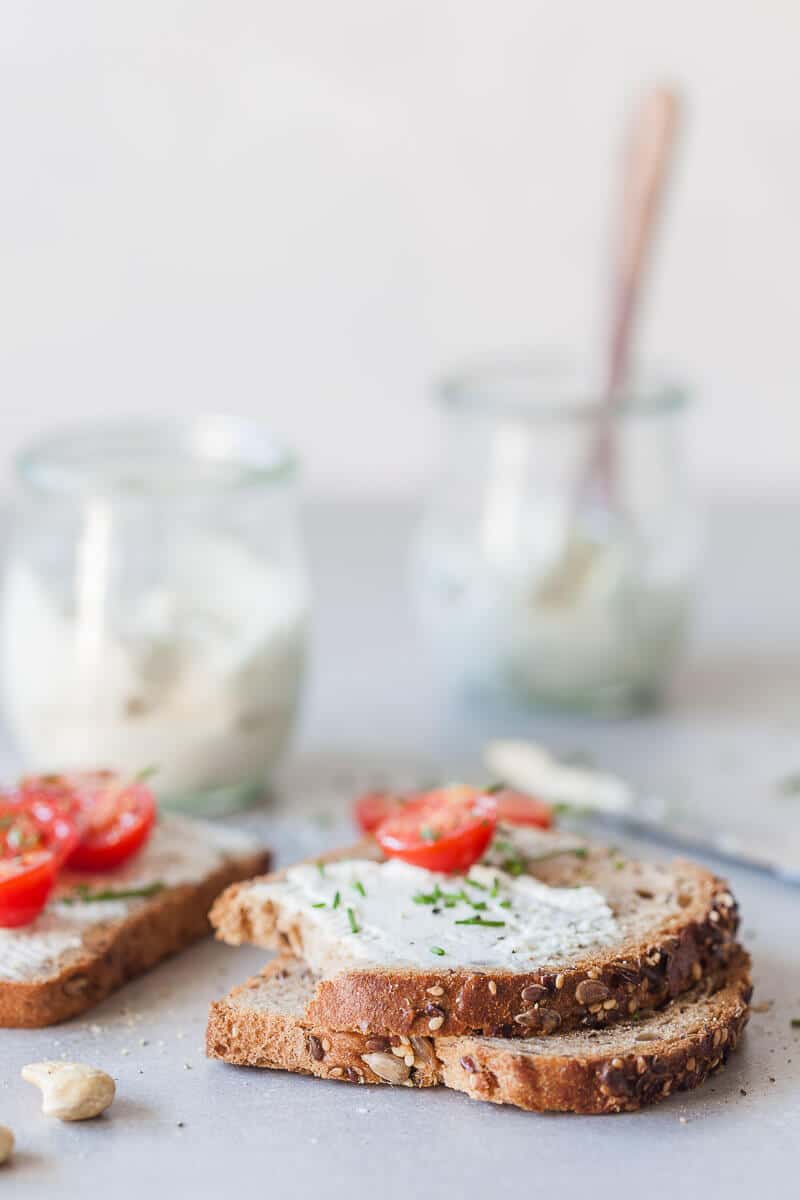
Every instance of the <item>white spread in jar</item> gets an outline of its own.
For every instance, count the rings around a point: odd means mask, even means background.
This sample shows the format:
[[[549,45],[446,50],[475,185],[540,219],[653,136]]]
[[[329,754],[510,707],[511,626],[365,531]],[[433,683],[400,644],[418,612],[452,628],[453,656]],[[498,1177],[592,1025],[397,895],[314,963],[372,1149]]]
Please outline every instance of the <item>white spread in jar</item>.
[[[54,896],[39,917],[29,925],[14,929],[0,929],[0,981],[17,982],[41,978],[52,967],[57,970],[56,960],[66,951],[80,949],[87,928],[98,923],[123,919],[142,900],[137,898],[82,902],[72,899],[76,884],[84,884],[91,890],[131,890],[159,883],[169,887],[201,881],[230,859],[255,851],[258,843],[249,835],[210,823],[169,815],[160,818],[146,846],[125,864],[100,876],[64,876]],[[60,902],[59,896],[71,899],[69,903]]]
[[[160,798],[180,797],[195,791],[261,780],[288,737],[299,693],[305,649],[307,600],[301,575],[268,564],[234,540],[198,533],[172,545],[167,560],[153,578],[122,563],[100,596],[76,579],[73,595],[58,579],[44,579],[22,556],[11,561],[6,575],[3,618],[3,685],[7,718],[32,770],[68,770],[101,764],[126,777],[151,764],[159,766],[156,784]]]

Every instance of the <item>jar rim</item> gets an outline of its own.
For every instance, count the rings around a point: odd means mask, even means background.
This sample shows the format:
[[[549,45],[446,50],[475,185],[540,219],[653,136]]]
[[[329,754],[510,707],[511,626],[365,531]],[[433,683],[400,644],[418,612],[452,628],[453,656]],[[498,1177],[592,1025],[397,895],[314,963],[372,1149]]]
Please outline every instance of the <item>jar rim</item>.
[[[535,421],[571,422],[597,419],[602,407],[598,386],[588,382],[593,377],[580,359],[560,351],[538,352],[522,351],[483,358],[441,376],[438,389],[440,401],[446,409],[510,416]],[[683,410],[688,405],[688,395],[685,387],[657,368],[636,365],[619,397],[619,411],[624,417],[661,415]]]
[[[26,444],[14,457],[16,476],[26,486],[40,493],[79,494],[94,491],[129,493],[152,491],[173,493],[236,490],[240,488],[289,482],[299,470],[297,456],[257,423],[242,418],[211,414],[188,418],[130,418],[101,422],[80,422],[51,431]]]

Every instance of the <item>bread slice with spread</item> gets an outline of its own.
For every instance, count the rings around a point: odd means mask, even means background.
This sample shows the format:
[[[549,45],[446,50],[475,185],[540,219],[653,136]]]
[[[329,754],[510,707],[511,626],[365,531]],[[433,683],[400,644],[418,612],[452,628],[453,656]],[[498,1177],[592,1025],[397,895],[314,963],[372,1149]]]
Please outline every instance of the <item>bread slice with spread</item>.
[[[728,1060],[747,1022],[751,992],[748,955],[737,948],[726,967],[710,973],[704,981],[656,1013],[639,1013],[611,1027],[522,1040],[478,1037],[402,1036],[380,1037],[350,1032],[337,1032],[311,1022],[305,1016],[319,980],[307,965],[286,955],[274,960],[256,977],[211,1006],[206,1038],[207,1055],[235,1064],[279,1069],[356,1083],[382,1083],[419,1087],[443,1084],[475,1098],[535,1111],[566,1111],[597,1114],[632,1111],[678,1091],[692,1089]]]
[[[208,909],[221,890],[235,881],[245,879],[269,867],[269,856],[251,836],[213,824],[166,814],[159,819],[145,847],[121,866],[96,877],[63,873],[45,909],[31,924],[15,929],[0,929],[0,1027],[35,1027],[49,1025],[82,1013],[125,983],[209,932]]]
[[[486,856],[464,876],[440,875],[383,856],[370,838],[345,851],[227,888],[214,905],[210,918],[222,941],[290,951],[308,964],[317,979],[305,1016],[326,1029],[375,1035],[528,1037],[584,1029],[602,1029],[643,1009],[656,1009],[721,969],[735,951],[738,908],[725,882],[693,863],[648,864],[630,860],[613,849],[590,847],[566,834],[501,827]]]

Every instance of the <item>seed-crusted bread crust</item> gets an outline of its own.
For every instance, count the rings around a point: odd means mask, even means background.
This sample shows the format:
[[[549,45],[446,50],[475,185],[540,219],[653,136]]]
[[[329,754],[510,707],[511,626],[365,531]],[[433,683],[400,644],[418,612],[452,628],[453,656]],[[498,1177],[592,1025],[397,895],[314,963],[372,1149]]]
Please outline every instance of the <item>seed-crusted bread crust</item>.
[[[269,867],[270,854],[265,850],[255,850],[230,858],[211,874],[195,883],[171,887],[150,898],[131,901],[129,914],[122,919],[95,924],[87,928],[80,949],[67,951],[54,963],[52,973],[29,981],[0,981],[0,1027],[39,1027],[58,1023],[86,1011],[131,979],[146,972],[163,959],[181,950],[210,932],[208,913],[213,901],[226,886]]]
[[[747,1022],[751,988],[748,956],[738,947],[728,965],[658,1012],[605,1029],[526,1039],[456,1038],[401,1036],[382,1037],[333,1031],[307,1021],[304,1012],[317,980],[307,966],[285,955],[275,960],[259,975],[211,1006],[206,1037],[207,1056],[235,1064],[271,1068],[352,1082],[424,1087],[442,1084],[478,1099],[534,1111],[566,1111],[598,1114],[631,1111],[664,1098],[672,1092],[693,1089],[725,1062],[735,1047]]]
[[[567,887],[587,882],[601,891],[625,932],[621,942],[565,964],[544,965],[523,973],[492,969],[455,969],[343,965],[325,970],[307,1007],[309,1019],[328,1029],[360,1031],[378,1036],[473,1035],[515,1037],[551,1034],[575,1029],[602,1028],[644,1009],[656,1009],[723,967],[734,951],[739,908],[724,881],[696,864],[678,860],[666,866],[622,860],[614,851],[595,846],[581,859],[568,852],[528,864],[528,872],[549,885]],[[250,943],[307,958],[303,921],[284,917],[279,907],[258,897],[255,880],[230,888],[219,897],[210,915],[218,937],[231,944]],[[325,858],[381,858],[375,842],[368,838],[355,846]]]

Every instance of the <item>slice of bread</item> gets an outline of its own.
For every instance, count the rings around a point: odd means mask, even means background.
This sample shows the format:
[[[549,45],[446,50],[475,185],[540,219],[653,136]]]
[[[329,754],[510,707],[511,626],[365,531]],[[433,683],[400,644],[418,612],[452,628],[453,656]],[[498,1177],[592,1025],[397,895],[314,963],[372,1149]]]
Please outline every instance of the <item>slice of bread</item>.
[[[549,835],[539,835],[539,858],[526,859],[523,872],[560,890],[589,885],[603,896],[616,923],[613,939],[539,961],[521,955],[511,968],[468,963],[449,968],[434,946],[430,966],[371,956],[368,901],[347,893],[366,931],[360,942],[343,923],[336,937],[321,929],[317,906],[292,904],[284,872],[232,886],[215,903],[210,916],[220,938],[231,944],[251,943],[279,951],[287,949],[305,961],[320,976],[308,1004],[308,1018],[328,1029],[403,1036],[486,1034],[495,1037],[543,1035],[575,1029],[603,1028],[640,1010],[658,1008],[724,965],[734,950],[738,908],[724,881],[697,865],[680,860],[669,864],[647,864],[622,858],[617,851],[599,847],[562,850],[564,835],[553,835],[551,854],[540,850]],[[381,862],[380,849],[369,839],[329,857],[325,861]],[[412,930],[417,910],[408,903],[408,928]],[[443,911],[440,920],[449,922],[452,915]],[[337,916],[344,918],[344,900]]]
[[[53,1024],[84,1012],[126,982],[211,931],[207,913],[220,890],[269,866],[269,855],[252,837],[217,825],[169,815],[161,817],[144,849],[117,870],[93,877],[66,875],[42,914],[31,925],[16,929],[0,929],[0,1027],[37,1027]]]
[[[358,1083],[384,1083],[421,1087],[443,1084],[475,1098],[535,1111],[567,1111],[597,1114],[635,1110],[679,1090],[693,1089],[729,1058],[747,1021],[751,989],[748,956],[738,948],[726,967],[656,1013],[638,1015],[610,1028],[523,1039],[404,1037],[385,1038],[330,1030],[306,1021],[305,1012],[319,980],[306,965],[288,956],[278,957],[257,976],[211,1006],[206,1037],[207,1055],[234,1064],[277,1069]]]

